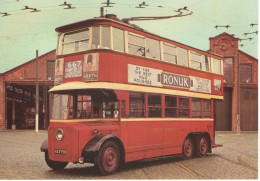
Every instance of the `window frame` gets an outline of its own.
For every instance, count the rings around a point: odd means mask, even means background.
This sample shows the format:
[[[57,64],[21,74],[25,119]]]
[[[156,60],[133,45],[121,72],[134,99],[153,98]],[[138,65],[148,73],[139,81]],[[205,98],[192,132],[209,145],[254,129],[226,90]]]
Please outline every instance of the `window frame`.
[[[179,96],[175,95],[164,95],[164,117],[167,118],[178,118],[179,114],[179,110],[178,112],[179,108]],[[176,107],[168,106],[166,104],[166,97],[175,97],[176,99]],[[176,117],[171,117],[173,116],[170,117],[166,116],[166,109],[176,109]]]
[[[163,53],[162,51],[163,56],[163,60],[162,61],[170,63],[177,65],[178,59],[178,55],[177,57],[178,53],[177,49],[178,51],[178,47],[175,45],[164,42],[162,42],[163,48]],[[165,46],[168,46],[175,49],[175,56],[174,54],[170,54],[167,52],[166,54],[165,50]],[[175,58],[175,63],[172,62],[165,59],[165,54],[168,55],[169,55]]]
[[[58,37],[62,39],[60,40],[59,38],[58,42],[59,40],[58,46],[61,42],[61,48],[58,48],[58,51],[61,51],[61,54],[58,55],[65,55],[69,54],[74,53],[85,51],[87,50],[84,50],[76,51],[76,42],[79,43],[83,41],[88,41],[88,46],[87,51],[90,47],[91,42],[90,40],[92,36],[92,33],[90,33],[92,28],[93,27],[84,27],[86,28],[82,28],[77,30],[70,31],[63,33]],[[66,33],[67,35],[69,34],[73,34],[77,32],[83,32],[84,30],[88,30],[88,38],[80,39],[81,40],[76,40],[64,43],[65,37],[66,39]],[[69,43],[73,43],[74,47],[74,51],[73,52],[65,53],[64,52],[64,44],[71,44]]]
[[[145,95],[146,101],[145,99],[146,105],[146,117],[149,118],[162,118],[164,117],[163,112],[164,107],[163,100],[164,95],[162,94],[150,93],[146,93],[146,97]],[[160,105],[156,106],[150,106],[149,103],[149,96],[160,96],[160,104],[162,105],[158,106]],[[160,109],[161,115],[162,116],[157,117],[153,117],[149,116],[150,110],[149,112],[149,108],[153,108]]]

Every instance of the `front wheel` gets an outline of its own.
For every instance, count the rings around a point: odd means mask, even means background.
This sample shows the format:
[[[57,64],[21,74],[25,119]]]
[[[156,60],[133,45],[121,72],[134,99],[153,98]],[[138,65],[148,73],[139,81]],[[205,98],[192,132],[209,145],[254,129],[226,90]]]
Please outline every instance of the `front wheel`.
[[[54,170],[61,170],[65,168],[68,164],[68,162],[63,162],[53,161],[49,159],[48,152],[45,152],[45,160],[47,165]]]
[[[102,146],[97,156],[95,157],[94,162],[95,165],[98,170],[104,175],[112,174],[114,172],[119,168],[120,162],[120,154],[119,147],[116,143],[112,141],[108,141]]]
[[[184,140],[183,147],[183,153],[182,153],[184,158],[187,159],[188,159],[192,158],[194,151],[194,147],[193,140],[189,137],[188,137]]]

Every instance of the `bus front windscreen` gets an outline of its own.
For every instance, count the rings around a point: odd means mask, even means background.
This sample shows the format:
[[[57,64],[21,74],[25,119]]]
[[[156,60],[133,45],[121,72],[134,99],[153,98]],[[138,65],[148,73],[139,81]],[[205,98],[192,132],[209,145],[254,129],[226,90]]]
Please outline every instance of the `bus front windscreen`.
[[[54,99],[52,115],[52,119],[58,119],[62,120],[69,119],[82,119],[103,118],[118,118],[119,114],[119,105],[118,101],[115,96],[112,96],[108,94],[103,95],[105,94],[100,93],[100,91],[98,91],[93,94],[54,94]]]

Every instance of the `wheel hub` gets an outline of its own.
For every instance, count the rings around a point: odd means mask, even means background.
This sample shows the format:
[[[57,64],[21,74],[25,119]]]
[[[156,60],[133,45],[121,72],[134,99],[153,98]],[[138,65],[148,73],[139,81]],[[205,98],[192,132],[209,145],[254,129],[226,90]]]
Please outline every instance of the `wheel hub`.
[[[115,151],[114,149],[110,148],[111,149],[107,149],[105,153],[105,161],[108,167],[109,166],[113,166],[115,163],[116,162]]]

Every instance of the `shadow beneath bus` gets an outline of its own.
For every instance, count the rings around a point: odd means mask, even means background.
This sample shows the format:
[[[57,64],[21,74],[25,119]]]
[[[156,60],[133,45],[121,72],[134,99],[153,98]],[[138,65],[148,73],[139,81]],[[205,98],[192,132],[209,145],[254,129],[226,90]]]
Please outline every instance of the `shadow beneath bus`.
[[[59,179],[69,179],[67,178],[74,179],[81,179],[81,177],[88,178],[92,177],[95,178],[101,176],[97,169],[95,168],[93,164],[83,164],[85,165],[74,164],[70,163],[65,169],[61,170],[49,170],[48,173],[58,178]]]
[[[57,171],[52,170],[48,171],[48,173],[54,175],[60,179],[64,178],[67,179],[69,178],[74,179],[91,178],[96,179],[100,179],[113,178],[113,175],[122,174],[122,173],[131,172],[135,170],[156,166],[158,166],[171,163],[176,163],[181,162],[185,160],[181,155],[174,155],[170,156],[160,157],[146,159],[137,161],[130,162],[122,166],[119,171],[109,176],[102,176],[99,172],[94,166],[93,164],[86,164],[82,165],[78,164],[69,164],[68,167],[63,170]],[[218,155],[209,154],[205,157],[209,157],[216,156]],[[196,159],[196,157],[195,157],[191,159]]]
[[[165,164],[177,162],[182,161],[184,160],[182,156],[180,155],[172,155],[174,156],[170,156],[160,157],[152,158],[136,161],[130,162],[124,165],[123,169],[121,170],[129,170],[136,169],[140,169],[145,167],[158,166]]]

